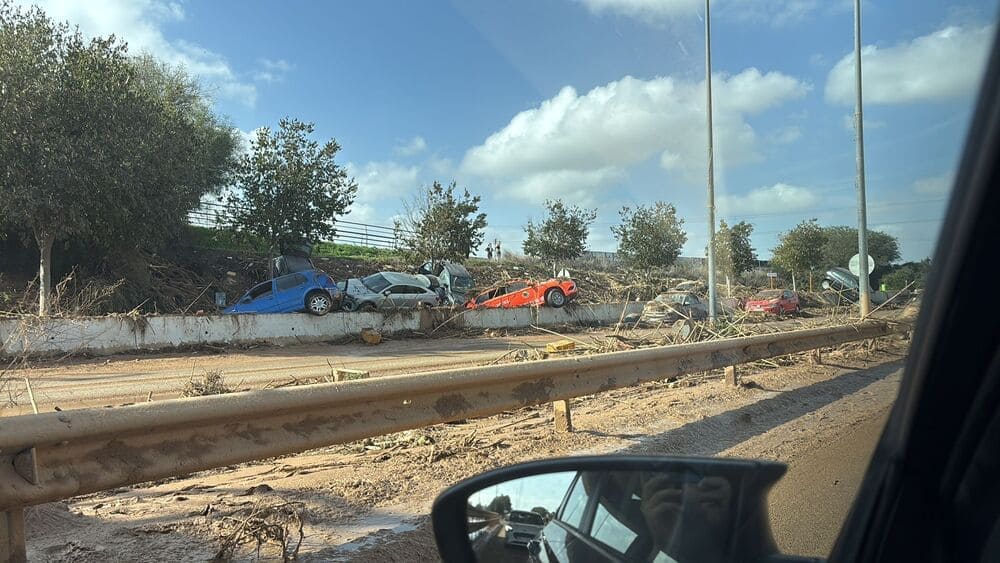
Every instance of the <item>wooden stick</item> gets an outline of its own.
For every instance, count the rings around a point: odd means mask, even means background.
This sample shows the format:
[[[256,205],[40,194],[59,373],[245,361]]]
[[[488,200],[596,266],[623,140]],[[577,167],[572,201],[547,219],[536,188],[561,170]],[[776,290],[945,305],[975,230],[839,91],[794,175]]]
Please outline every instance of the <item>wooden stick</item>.
[[[34,414],[39,414],[39,410],[35,400],[29,379],[26,377],[24,377],[24,381],[26,386],[30,402],[33,408]]]

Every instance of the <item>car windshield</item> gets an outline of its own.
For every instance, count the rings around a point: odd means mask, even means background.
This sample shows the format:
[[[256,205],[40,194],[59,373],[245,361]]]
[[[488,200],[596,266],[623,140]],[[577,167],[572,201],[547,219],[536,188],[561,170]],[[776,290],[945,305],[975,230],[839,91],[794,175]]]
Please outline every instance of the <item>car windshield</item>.
[[[536,525],[540,526],[544,525],[544,520],[541,515],[530,512],[519,512],[515,511],[510,513],[507,520],[512,523],[519,523]]]
[[[361,279],[362,284],[373,293],[380,293],[392,284],[381,274],[374,274]]]
[[[147,0],[0,0],[0,417],[34,416],[22,428],[46,427],[45,438],[0,439],[0,511],[45,501],[37,530],[28,532],[29,560],[68,559],[383,560],[432,557],[429,512],[437,493],[484,470],[524,461],[599,453],[733,457],[787,462],[787,476],[770,491],[775,540],[783,552],[828,557],[897,394],[919,327],[927,282],[954,184],[962,181],[963,146],[976,114],[976,101],[996,33],[1000,0],[602,0],[278,2]],[[478,507],[487,532],[500,539],[510,511],[555,527],[567,491],[545,490],[545,503],[528,503],[527,492],[499,488]],[[598,491],[580,491],[572,533],[578,538],[634,520],[632,498],[599,514]],[[101,449],[80,441],[90,418],[121,442]],[[649,562],[655,548],[642,542],[618,548]],[[155,415],[165,421],[154,429],[134,427],[133,418]],[[985,320],[993,279],[978,279]]]

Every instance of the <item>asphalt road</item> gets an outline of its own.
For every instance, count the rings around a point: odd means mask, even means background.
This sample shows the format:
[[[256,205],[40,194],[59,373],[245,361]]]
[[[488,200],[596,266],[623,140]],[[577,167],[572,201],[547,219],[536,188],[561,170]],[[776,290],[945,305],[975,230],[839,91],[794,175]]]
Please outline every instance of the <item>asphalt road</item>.
[[[857,492],[871,456],[887,419],[889,411],[887,407],[883,413],[858,425],[835,440],[814,449],[789,464],[788,472],[777,484],[769,496],[769,509],[775,538],[782,552],[797,555],[826,557],[833,546]]]

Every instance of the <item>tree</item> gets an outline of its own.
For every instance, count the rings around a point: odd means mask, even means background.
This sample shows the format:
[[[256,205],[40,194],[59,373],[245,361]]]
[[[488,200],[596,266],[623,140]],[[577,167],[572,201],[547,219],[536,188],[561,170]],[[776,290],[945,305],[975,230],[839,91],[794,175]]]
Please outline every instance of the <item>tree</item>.
[[[753,229],[753,225],[742,221],[730,227],[723,219],[715,236],[715,261],[718,271],[727,277],[734,278],[748,271],[755,265],[757,258],[755,251],[751,244],[750,239]]]
[[[790,274],[796,274],[803,275],[820,268],[824,267],[823,248],[826,241],[826,236],[823,228],[819,226],[816,219],[802,222],[790,231],[779,236],[779,245],[772,250],[772,263],[778,269]]]
[[[926,279],[930,269],[930,259],[925,259],[918,262],[909,262],[893,267],[881,277],[880,282],[886,285],[889,290],[901,290],[910,283],[914,282],[910,289],[921,289],[925,286]]]
[[[657,202],[650,207],[639,206],[634,209],[623,207],[620,212],[621,224],[610,228],[619,242],[618,253],[623,261],[631,267],[640,269],[648,273],[651,269],[668,267],[675,262],[688,238],[683,228],[683,219],[677,218],[674,205],[663,202]]]
[[[229,130],[219,131],[212,115],[203,113],[201,119],[192,119],[196,103],[190,96],[181,101],[166,85],[182,87],[194,84],[163,74],[163,69],[129,59],[126,46],[112,37],[88,40],[65,24],[56,24],[37,8],[21,10],[4,3],[0,5],[0,133],[0,162],[5,163],[0,189],[0,223],[14,225],[31,234],[39,249],[39,314],[48,313],[53,245],[58,240],[87,237],[105,247],[120,245],[134,247],[160,244],[169,232],[184,224],[187,213],[207,191],[214,190],[225,173],[229,150],[234,144]]]
[[[823,267],[840,266],[846,268],[851,257],[858,253],[858,228],[846,226],[832,226],[823,229],[826,239],[823,246]],[[868,230],[868,253],[873,259],[878,267],[883,268],[888,266],[900,259],[899,243],[896,238],[882,231]]]
[[[446,187],[436,181],[423,193],[418,195],[411,204],[406,205],[402,219],[396,222],[396,229],[408,250],[422,259],[428,259],[435,262],[443,260],[461,261],[467,259],[482,243],[487,220],[485,213],[478,213],[481,196],[472,196],[466,188],[460,197],[455,196],[457,185],[454,181]]]
[[[308,137],[314,132],[314,124],[287,117],[280,121],[278,130],[261,128],[252,142],[250,152],[242,157],[236,169],[236,188],[228,196],[229,225],[236,230],[267,242],[272,257],[283,245],[300,243],[304,240],[314,241],[335,235],[335,219],[347,212],[355,197],[358,185],[334,159],[341,147],[333,138],[322,145]]]
[[[529,220],[524,229],[527,235],[522,247],[526,255],[538,257],[546,261],[568,260],[579,257],[585,249],[590,225],[596,220],[597,210],[588,210],[573,206],[566,207],[561,200],[546,201],[547,217],[538,225]]]

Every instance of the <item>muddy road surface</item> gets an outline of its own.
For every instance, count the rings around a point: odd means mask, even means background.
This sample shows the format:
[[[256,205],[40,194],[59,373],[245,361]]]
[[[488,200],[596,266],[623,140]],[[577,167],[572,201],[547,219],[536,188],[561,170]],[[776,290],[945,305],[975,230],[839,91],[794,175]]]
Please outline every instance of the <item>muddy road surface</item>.
[[[33,508],[27,516],[29,558],[33,560],[60,561],[150,560],[202,561],[214,558],[248,561],[279,559],[296,549],[300,561],[431,561],[436,557],[428,516],[432,500],[444,488],[473,474],[520,461],[566,455],[619,452],[765,458],[789,463],[790,471],[771,497],[776,538],[783,549],[813,556],[827,553],[846,513],[882,419],[895,398],[908,343],[900,338],[885,338],[874,349],[857,342],[824,352],[824,365],[810,365],[805,354],[778,360],[775,367],[743,367],[741,387],[726,386],[720,372],[697,374],[572,400],[575,432],[558,432],[553,428],[551,406],[521,409],[485,418],[435,426],[86,496]]]

